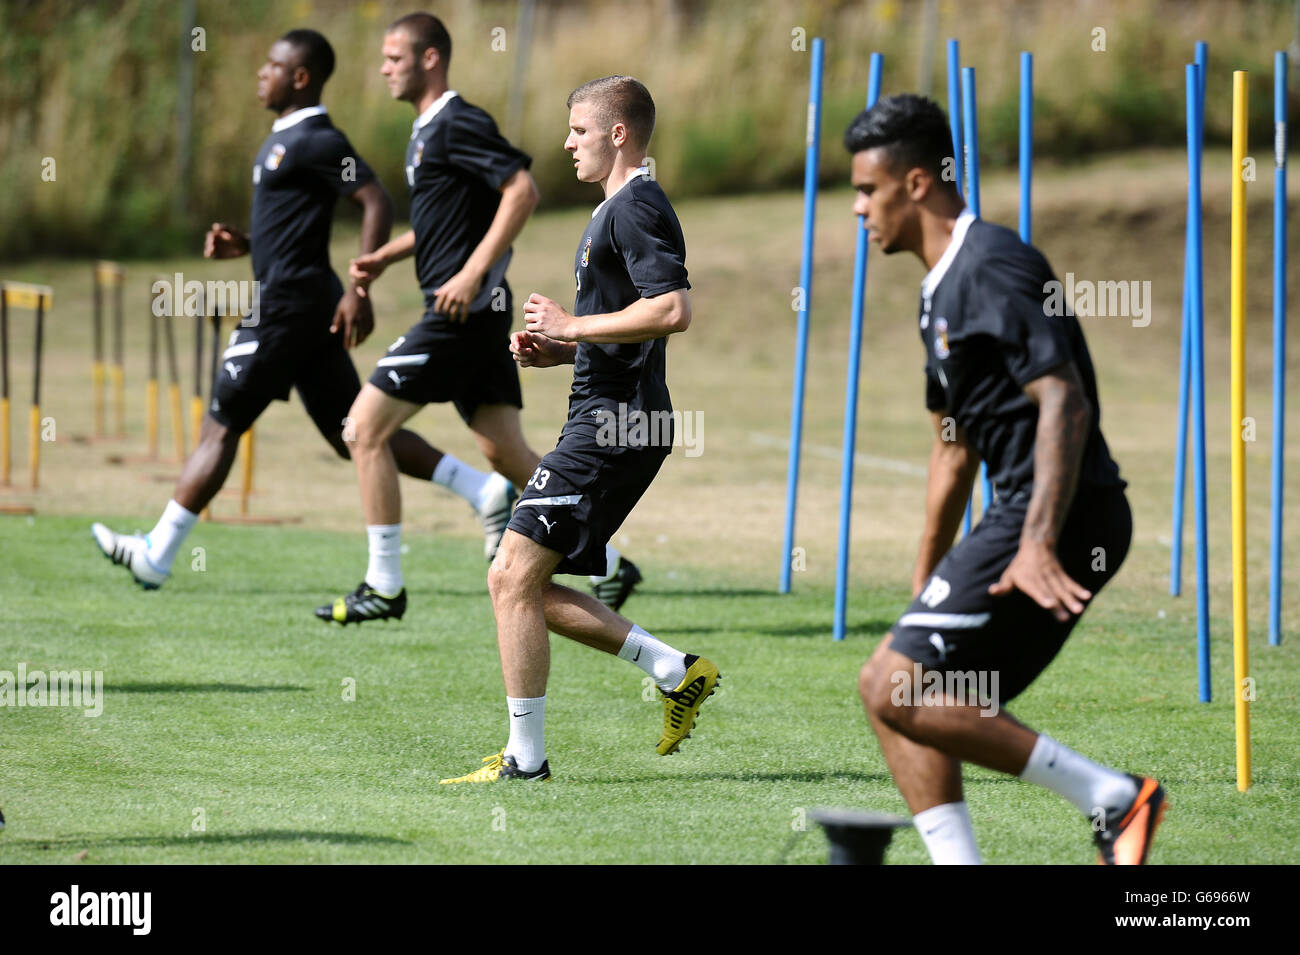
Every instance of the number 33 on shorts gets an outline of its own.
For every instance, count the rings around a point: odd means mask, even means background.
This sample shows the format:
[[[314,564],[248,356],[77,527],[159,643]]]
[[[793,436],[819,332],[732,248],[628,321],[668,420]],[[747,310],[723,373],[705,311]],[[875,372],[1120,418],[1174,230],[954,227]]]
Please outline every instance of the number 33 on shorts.
[[[527,486],[536,487],[539,491],[544,489],[551,475],[550,471],[539,466],[534,472],[528,481]]]

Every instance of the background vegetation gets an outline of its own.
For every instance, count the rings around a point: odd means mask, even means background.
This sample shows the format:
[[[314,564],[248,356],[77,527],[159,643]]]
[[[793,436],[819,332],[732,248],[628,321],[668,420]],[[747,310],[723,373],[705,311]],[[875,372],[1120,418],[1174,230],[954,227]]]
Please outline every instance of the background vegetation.
[[[653,146],[659,176],[675,197],[797,186],[802,174],[808,63],[799,38],[828,37],[822,174],[839,179],[846,165],[837,135],[864,100],[869,51],[886,53],[885,92],[928,87],[945,103],[943,41],[949,35],[961,39],[963,63],[978,69],[983,162],[993,165],[1015,161],[1019,49],[1036,53],[1036,154],[1069,162],[1104,151],[1182,141],[1183,69],[1197,38],[1211,42],[1206,135],[1211,145],[1227,140],[1231,69],[1253,71],[1252,138],[1257,153],[1271,142],[1271,53],[1292,41],[1294,6],[1291,0],[1172,2],[1145,0],[939,2],[933,43],[926,42],[922,1],[884,0],[815,3],[792,0],[638,1],[542,0],[536,4],[520,127],[507,132],[535,157],[534,171],[548,204],[588,203],[592,191],[575,182],[561,149],[567,91],[591,77],[621,71],[642,77],[656,97],[661,117]],[[183,48],[182,4],[176,0],[107,0],[99,3],[13,0],[0,7],[0,174],[11,187],[0,192],[0,258],[46,253],[141,257],[191,250],[207,223],[218,217],[244,221],[250,194],[249,164],[270,123],[255,100],[255,75],[273,38],[298,25],[320,29],[334,44],[339,62],[325,99],[336,121],[406,207],[400,162],[412,115],[408,106],[391,102],[378,72],[382,28],[413,4],[338,0],[196,0],[205,50],[194,55],[192,162],[187,191],[177,182],[178,71]],[[433,5],[453,34],[452,85],[505,122],[516,58],[518,3],[455,1]],[[43,158],[55,158],[57,181],[41,181]],[[1105,30],[1105,51],[1095,51],[1097,27]]]

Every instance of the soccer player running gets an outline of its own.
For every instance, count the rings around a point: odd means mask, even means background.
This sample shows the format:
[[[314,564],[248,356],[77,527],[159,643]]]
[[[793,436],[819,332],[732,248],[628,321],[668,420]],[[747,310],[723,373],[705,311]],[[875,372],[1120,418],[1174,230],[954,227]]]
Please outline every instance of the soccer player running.
[[[149,535],[117,534],[98,522],[91,527],[102,553],[127,569],[144,589],[158,589],[169,577],[172,564],[199,515],[224,484],[238,449],[239,439],[273,400],[286,400],[296,387],[311,418],[327,442],[344,460],[350,455],[343,437],[347,412],[361,385],[347,350],[367,337],[374,326],[370,305],[355,286],[345,291],[329,263],[328,249],[335,204],[343,195],[362,208],[361,252],[371,252],[388,240],[393,209],[386,191],[340,130],[334,128],[321,101],[322,88],[334,69],[335,56],[329,42],[315,30],[292,30],[271,46],[266,62],[258,71],[257,98],[277,116],[253,166],[253,198],[249,233],[223,223],[214,223],[205,239],[204,255],[222,260],[250,254],[258,291],[256,315],[246,317],[228,343],[198,445],[184,465],[173,496]],[[428,481],[438,462],[438,452],[413,433],[404,430],[392,436],[392,446],[402,473]],[[503,491],[497,504],[482,508],[487,534],[496,541],[509,511]]]
[[[492,560],[517,493],[538,465],[539,457],[526,443],[520,425],[521,394],[517,368],[510,352],[511,294],[505,275],[512,253],[511,246],[539,201],[536,186],[528,170],[532,159],[505,140],[489,114],[464,100],[447,84],[452,41],[442,21],[428,13],[413,13],[390,24],[382,44],[383,72],[393,98],[411,103],[418,114],[406,152],[406,179],[411,192],[411,231],[353,260],[350,273],[363,292],[390,264],[413,255],[426,307],[425,316],[392,344],[348,413],[355,435],[353,449],[369,543],[369,562],[365,577],[355,591],[315,610],[318,618],[345,623],[403,616],[407,602],[401,564],[401,499],[391,438],[425,404],[452,401],[495,473],[483,473],[445,453],[437,458],[434,479],[494,514],[484,553]],[[642,577],[636,567],[610,547],[602,560],[590,563],[591,584],[598,598],[618,610]]]
[[[511,348],[521,365],[541,368],[571,363],[575,366],[567,420],[555,449],[543,458],[524,489],[488,575],[508,704],[509,740],[501,752],[486,758],[481,769],[443,784],[549,780],[544,738],[546,691],[550,660],[548,630],[633,663],[653,678],[664,700],[664,727],[656,752],[672,754],[692,730],[701,704],[713,693],[720,674],[711,661],[672,648],[588,596],[553,582],[555,573],[588,573],[603,565],[606,543],[647,489],[671,449],[671,434],[634,443],[619,416],[635,412],[671,414],[671,403],[665,380],[666,337],[687,330],[691,319],[684,240],[675,212],[644,163],[656,116],[649,90],[630,76],[610,76],[581,85],[568,98],[570,132],[564,148],[573,154],[577,179],[600,184],[604,195],[583,235],[575,257],[576,297],[573,315],[544,295],[531,294],[525,305],[526,330],[513,334]],[[613,432],[630,436],[621,447]]]
[[[1001,707],[1028,687],[1057,654],[1092,598],[1117,571],[1129,548],[1133,523],[1119,472],[1099,428],[1100,409],[1093,365],[1078,320],[1071,314],[1055,318],[1044,306],[1053,273],[1043,255],[1005,228],[975,219],[943,170],[953,157],[948,120],[936,103],[915,95],[884,98],[854,120],[845,133],[856,194],[854,208],[886,255],[905,250],[918,256],[929,270],[921,283],[920,332],[926,353],[926,401],[937,434],[930,457],[924,532],[913,575],[914,601],[861,670],[859,691],[888,766],[935,864],[977,864],[980,860],[962,790],[961,763],[966,760],[1041,785],[1063,796],[1092,822],[1101,863],[1143,864],[1165,805],[1159,782],[1099,765],[1051,738],[1024,726]],[[952,546],[981,459],[986,461],[997,497],[969,536]],[[977,702],[958,688],[975,684],[993,690]],[[940,705],[916,683],[947,688]]]

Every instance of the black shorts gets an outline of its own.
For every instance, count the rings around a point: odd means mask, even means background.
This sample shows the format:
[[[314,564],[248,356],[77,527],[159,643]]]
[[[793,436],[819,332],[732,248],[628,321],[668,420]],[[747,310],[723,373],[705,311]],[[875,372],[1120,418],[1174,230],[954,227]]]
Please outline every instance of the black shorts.
[[[1059,652],[1081,615],[1061,622],[1018,589],[1005,596],[990,596],[987,589],[998,581],[1017,552],[1029,500],[1028,489],[994,504],[979,524],[940,561],[925,587],[893,628],[892,648],[920,663],[924,669],[984,675],[985,685],[996,687],[998,702],[1007,702],[1025,690]],[[1127,555],[1132,535],[1132,515],[1122,487],[1105,488],[1079,488],[1056,549],[1064,571],[1095,596],[1114,575]]]
[[[606,546],[655,477],[672,447],[637,448],[599,445],[595,425],[583,423],[565,429],[556,448],[544,456],[521,495],[507,528],[565,556],[554,572],[558,574],[604,575],[606,571]]]
[[[422,319],[391,345],[371,376],[370,383],[391,397],[420,405],[450,401],[468,425],[479,406],[497,404],[523,408],[517,364],[508,349],[512,320],[509,302],[503,311],[488,310],[472,313],[464,323],[453,322],[430,308]]]
[[[297,388],[308,413],[323,436],[330,440],[342,431],[344,420],[360,390],[360,380],[340,335],[328,332],[335,304],[323,305],[311,313],[269,318],[264,314],[257,326],[239,326],[232,334],[220,360],[209,408],[214,420],[240,434],[249,427],[273,400],[288,400],[291,388]]]

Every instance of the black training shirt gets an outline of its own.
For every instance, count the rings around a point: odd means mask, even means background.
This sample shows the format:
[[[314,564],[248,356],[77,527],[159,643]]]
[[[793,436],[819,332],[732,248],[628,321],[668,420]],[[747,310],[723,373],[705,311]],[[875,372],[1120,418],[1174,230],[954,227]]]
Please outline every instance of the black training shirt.
[[[997,497],[1006,497],[1032,484],[1038,408],[1023,391],[1023,386],[1056,367],[1073,361],[1093,413],[1079,474],[1079,487],[1124,486],[1099,427],[1101,412],[1093,365],[1079,322],[1073,314],[1054,316],[1044,305],[1055,277],[1042,254],[1007,228],[978,220],[963,212],[954,231],[952,245],[922,284],[920,335],[926,349],[927,409],[951,413],[985,463]]]
[[[642,298],[650,298],[678,289],[688,289],[684,238],[676,214],[659,184],[645,174],[636,176],[597,207],[577,249],[575,258],[576,294],[574,312],[576,316],[616,313]],[[665,378],[666,338],[631,344],[578,343],[569,407],[570,422],[590,415],[592,411],[625,403],[627,411],[671,411],[671,402]]]
[[[406,154],[406,179],[411,191],[411,223],[416,236],[415,255],[417,276],[427,304],[433,301],[435,290],[461,270],[488,230],[499,207],[502,186],[517,170],[529,168],[532,159],[503,138],[491,116],[450,90],[416,121]],[[490,269],[470,309],[475,312],[491,304],[494,288],[504,287],[504,275],[512,253],[508,249]]]
[[[269,309],[269,315],[287,307],[298,311],[324,300],[336,299],[342,292],[342,285],[330,266],[328,248],[336,200],[375,180],[374,174],[320,107],[310,107],[278,120],[258,153],[254,168],[250,239],[253,273],[259,284],[260,305]]]

